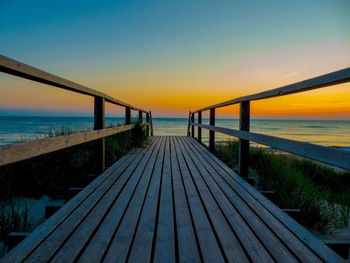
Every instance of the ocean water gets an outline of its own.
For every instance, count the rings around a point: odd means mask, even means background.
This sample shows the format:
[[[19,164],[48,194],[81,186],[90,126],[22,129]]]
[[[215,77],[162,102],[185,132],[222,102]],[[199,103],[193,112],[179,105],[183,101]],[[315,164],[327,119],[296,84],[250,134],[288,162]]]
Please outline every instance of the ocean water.
[[[251,122],[251,131],[280,137],[313,143],[321,145],[343,147],[350,150],[350,121],[322,120],[299,120],[253,119]],[[93,117],[24,117],[0,116],[0,145],[12,144],[46,137],[51,132],[60,130],[63,128],[71,128],[77,130],[93,130]],[[187,127],[187,118],[154,118],[153,121],[155,135],[186,135]],[[240,122],[236,119],[216,119],[216,125],[222,127],[238,129]],[[106,125],[123,123],[124,119],[120,117],[106,117]],[[216,141],[225,141],[233,138],[223,135],[216,133]],[[203,129],[202,131],[203,141],[207,142],[209,132]],[[208,119],[203,119],[203,124],[208,124]]]

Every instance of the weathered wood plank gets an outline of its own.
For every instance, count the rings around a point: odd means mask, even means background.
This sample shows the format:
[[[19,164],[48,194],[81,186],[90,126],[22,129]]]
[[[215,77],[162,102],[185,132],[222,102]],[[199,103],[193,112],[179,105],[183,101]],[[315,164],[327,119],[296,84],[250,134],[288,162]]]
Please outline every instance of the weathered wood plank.
[[[146,193],[147,193],[151,177],[153,172],[153,168],[157,158],[159,151],[162,151],[161,142],[163,140],[158,140],[157,146],[154,151],[149,151],[151,154],[145,165],[139,165],[135,171],[132,176],[139,177],[138,184],[131,189],[124,191],[134,192],[129,202],[128,206],[125,210],[122,220],[115,233],[113,239],[110,244],[109,248],[103,260],[105,262],[115,262],[117,258],[119,262],[123,262],[127,261],[129,251],[135,234],[145,199]]]
[[[179,165],[175,150],[175,145],[177,142],[175,137],[171,137],[171,159],[172,175],[173,183],[174,205],[177,239],[177,243],[179,259],[178,258],[179,262],[201,262],[201,256],[199,252],[198,245],[196,240],[196,236],[189,206],[187,201],[183,184],[182,184],[180,168]]]
[[[221,250],[210,223],[204,208],[201,202],[197,191],[192,183],[190,169],[188,168],[184,158],[181,152],[181,148],[177,142],[175,146],[176,153],[178,160],[185,192],[189,205],[195,229],[202,257],[205,262],[225,262],[225,258],[222,254]]]
[[[341,168],[350,170],[350,152],[335,148],[313,144],[311,143],[296,141],[288,139],[273,136],[250,132],[242,131],[226,128],[202,124],[194,124],[195,126],[199,126],[206,129],[215,131],[224,134],[231,136],[238,137],[246,140],[251,141],[277,149],[291,153],[318,161],[335,166]]]
[[[27,260],[29,262],[42,262],[52,258],[66,241],[85,220],[97,205],[101,205],[100,202],[108,191],[115,189],[118,193],[129,180],[135,178],[130,176],[137,167],[142,167],[142,164],[145,164],[148,157],[146,149],[142,149],[142,154],[138,154],[134,160],[130,164],[122,173],[119,177],[112,174],[106,182],[101,186],[83,202],[79,206],[53,233],[45,239],[35,251],[31,254]],[[78,234],[85,234],[78,231]]]
[[[215,156],[206,150],[203,146],[192,140],[193,145],[197,148],[201,149],[201,153],[208,161],[212,160],[218,168],[221,176],[230,187],[254,210],[258,212],[259,217],[262,218],[267,225],[275,225],[270,229],[281,239],[287,240],[284,243],[288,246],[290,250],[295,251],[295,255],[297,256],[305,261],[313,260],[313,262],[318,261],[308,251],[314,251],[317,256],[328,262],[342,262],[341,258],[328,248],[317,238],[290,217],[284,213],[270,201],[236,174]],[[288,232],[283,229],[287,229],[294,234],[285,236]],[[311,249],[309,250],[305,249],[305,245]],[[278,222],[282,222],[282,224],[278,224]]]
[[[267,251],[264,246],[249,227],[255,227],[255,222],[245,222],[238,211],[229,201],[227,197],[221,189],[211,177],[213,173],[216,173],[205,159],[199,154],[191,143],[186,138],[181,138],[184,149],[196,165],[197,168],[200,172],[201,177],[196,180],[201,181],[205,184],[213,195],[216,201],[225,215],[226,220],[230,223],[231,227],[244,247],[247,254],[253,262],[273,262],[272,258]],[[291,255],[284,253],[280,260],[289,261],[287,256],[291,257]],[[278,245],[284,247],[281,243],[277,242],[273,245]],[[269,242],[269,240],[265,240],[262,242]]]
[[[34,141],[21,143],[2,146],[0,148],[0,166],[16,162],[60,150],[77,145],[96,140],[119,133],[130,130],[134,128],[134,124],[127,125],[123,125],[115,127],[91,131],[83,132],[61,136],[46,138]]]
[[[204,111],[208,110],[212,108],[218,108],[235,104],[245,101],[249,101],[265,99],[297,93],[316,89],[334,85],[345,83],[350,81],[350,68],[346,68],[341,70],[330,73],[306,80],[274,89],[262,92],[257,93],[252,95],[242,97],[230,100],[220,103],[205,107],[195,111],[193,113],[200,111]]]
[[[160,148],[154,168],[149,190],[148,190],[144,206],[137,229],[134,241],[131,248],[130,253],[128,260],[131,262],[143,262],[141,261],[151,262],[152,248],[155,233],[156,229],[156,221],[158,206],[160,189],[161,183],[163,162],[164,158],[165,139],[161,137],[162,144]]]
[[[203,181],[199,169],[203,164],[194,163],[192,157],[186,150],[186,146],[182,143],[180,138],[178,138],[179,142],[178,143],[181,149],[181,152],[188,166],[191,167],[192,180],[191,181],[194,185],[197,190],[201,200],[203,200],[203,205],[207,211],[207,215],[213,226],[214,230],[221,245],[228,261],[234,259],[238,262],[249,262],[249,260],[232,229],[229,225],[221,210],[214,199],[210,190]]]
[[[161,192],[160,195],[157,228],[154,252],[154,262],[176,262],[175,240],[174,225],[173,203],[172,186],[171,162],[170,159],[170,139],[171,138],[167,137],[165,148],[162,176]]]
[[[229,199],[232,206],[229,210],[231,217],[228,217],[232,220],[236,219],[238,221],[234,223],[235,227],[233,228],[237,231],[244,230],[243,235],[247,236],[249,244],[244,245],[246,249],[255,244],[257,249],[260,249],[259,243],[255,243],[254,238],[257,237],[268,251],[277,261],[290,262],[296,262],[293,256],[286,247],[273,233],[260,218],[245,202],[242,198],[233,191],[219,175],[218,168],[215,169],[216,163],[213,164],[211,159],[204,155],[202,151],[203,149],[198,148],[191,140],[185,140],[187,144],[191,144],[193,150],[193,154],[199,159],[210,175],[205,177],[206,180],[213,180],[223,194]],[[254,233],[252,236],[247,234],[251,232],[245,228],[249,225]],[[240,240],[245,244],[245,240],[243,236]],[[249,250],[252,254],[255,250]],[[239,223],[239,227],[235,225]]]
[[[104,185],[108,180],[112,179],[111,174],[119,173],[119,176],[123,171],[132,161],[139,153],[141,151],[137,151],[123,157],[110,167],[106,171],[90,184],[81,192],[78,194],[65,205],[53,216],[49,219],[43,224],[36,228],[32,234],[15,248],[8,253],[5,258],[5,262],[20,262],[27,258],[30,253],[37,247],[65,220],[91,195],[100,187]],[[114,176],[118,177],[118,175]]]
[[[340,257],[309,233],[233,172],[196,140],[190,137],[157,137],[151,139],[151,144],[144,149],[128,155],[114,165],[89,185],[5,257],[4,262],[98,262],[102,261],[109,262],[121,261],[138,262],[148,261],[205,262],[241,261],[264,262],[321,262],[341,262]]]
[[[123,189],[121,193],[117,198],[95,233],[90,239],[84,251],[77,261],[81,262],[101,262],[107,252],[107,251],[124,216],[132,196],[138,183],[140,178],[140,173],[138,176],[134,176],[134,171],[138,170],[143,169],[147,163],[147,161],[150,156],[150,152],[159,143],[159,139],[155,139],[153,144],[147,150],[147,154],[141,160],[139,156],[137,159],[138,165],[133,167],[130,170],[126,171],[126,176],[128,177],[128,181],[126,185]]]
[[[82,251],[83,247],[86,245],[93,235],[94,231],[96,231],[103,222],[103,219],[110,210],[118,197],[122,191],[129,191],[131,194],[136,187],[129,182],[133,179],[129,179],[128,185],[123,188],[123,184],[117,181],[104,195],[97,205],[95,206],[91,212],[84,220],[69,238],[55,255],[51,262],[65,262],[74,261]],[[151,165],[152,159],[146,159],[152,154],[157,151],[157,145],[155,144],[150,146],[148,150],[145,154],[143,160],[147,160],[147,166]],[[134,171],[131,176],[140,178],[138,171]],[[143,167],[142,163],[141,161],[136,169]],[[139,187],[139,183],[137,187]]]

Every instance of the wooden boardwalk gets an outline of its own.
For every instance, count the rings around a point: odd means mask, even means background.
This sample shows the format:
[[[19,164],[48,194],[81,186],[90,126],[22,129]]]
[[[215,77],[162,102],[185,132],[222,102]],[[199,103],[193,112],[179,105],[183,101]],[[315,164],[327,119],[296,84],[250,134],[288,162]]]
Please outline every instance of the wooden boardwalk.
[[[323,262],[342,262],[341,258],[319,240],[279,209],[214,156],[204,147],[191,137],[151,137],[149,145],[143,149],[139,149],[123,157],[82,191],[2,259],[6,262],[129,262]]]

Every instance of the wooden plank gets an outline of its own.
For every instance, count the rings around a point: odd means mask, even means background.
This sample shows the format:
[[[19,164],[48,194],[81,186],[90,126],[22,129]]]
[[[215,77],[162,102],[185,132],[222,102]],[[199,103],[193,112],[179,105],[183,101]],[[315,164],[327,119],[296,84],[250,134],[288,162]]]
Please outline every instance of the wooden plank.
[[[201,255],[200,255],[193,223],[190,212],[188,203],[186,197],[184,187],[181,180],[181,176],[180,169],[178,161],[175,150],[175,143],[179,143],[172,135],[171,140],[171,160],[172,176],[173,184],[174,206],[174,210],[176,226],[176,231],[179,262],[201,262]]]
[[[175,240],[174,225],[173,203],[172,186],[171,162],[170,159],[170,140],[168,136],[167,138],[165,148],[164,160],[163,167],[162,176],[161,191],[160,195],[157,228],[155,244],[153,262],[176,262]]]
[[[0,148],[0,166],[24,160],[70,147],[99,139],[119,133],[130,130],[134,128],[134,124],[127,125],[123,125],[110,128],[103,129],[91,131],[83,132],[60,136],[42,139],[34,141],[21,143],[2,146]]]
[[[241,138],[246,140],[251,141],[277,149],[291,153],[335,166],[341,168],[345,169],[350,170],[350,152],[335,148],[324,146],[314,144],[305,142],[301,142],[283,138],[267,135],[257,133],[242,131],[214,126],[201,124],[194,124],[195,126],[199,126],[203,128],[211,130],[224,134]]]
[[[30,236],[22,242],[14,249],[9,252],[4,258],[4,262],[21,262],[53,232],[58,226],[78,208],[81,204],[85,200],[91,195],[100,187],[105,183],[112,178],[111,173],[115,174],[117,172],[120,174],[132,161],[139,152],[140,151],[136,151],[136,152],[126,155],[120,159],[89,185],[66,204],[53,216],[44,223],[36,228]],[[117,177],[119,175],[114,175]]]
[[[225,259],[221,251],[220,246],[216,238],[207,215],[200,199],[197,191],[192,181],[190,171],[181,152],[181,149],[178,143],[175,143],[175,147],[176,153],[178,160],[181,173],[182,184],[184,185],[185,192],[188,202],[194,226],[198,240],[201,255],[204,262],[225,262]]]
[[[211,223],[224,252],[228,261],[235,260],[238,262],[249,262],[249,260],[231,227],[229,225],[221,210],[217,204],[212,194],[204,182],[201,176],[198,166],[202,166],[202,164],[197,164],[192,160],[192,156],[186,151],[186,146],[182,143],[180,138],[178,138],[181,152],[187,164],[190,169],[192,176],[192,182],[195,186],[206,210],[207,211],[207,215]]]
[[[143,177],[141,177],[142,172],[152,163],[152,156],[158,152],[159,144],[157,140],[153,144],[148,147],[147,151],[135,170],[131,171],[132,173],[128,175],[128,180],[125,185],[118,184],[118,182],[107,192],[88,216],[84,220],[59,250],[52,260],[52,262],[63,262],[76,260],[79,255],[83,253],[82,250],[86,247],[84,254],[80,260],[88,260],[97,262],[102,259],[103,253],[111,239],[114,232],[117,228],[118,219],[128,205],[131,199],[137,192],[137,191],[143,184],[142,180],[147,179],[147,174]],[[108,232],[101,235],[101,228],[108,230]],[[106,244],[103,248],[100,244]],[[119,212],[119,217],[115,214]],[[103,237],[102,241],[99,237]]]
[[[245,101],[249,101],[258,100],[276,97],[297,93],[316,89],[340,84],[345,83],[350,81],[350,67],[344,69],[333,72],[313,78],[309,79],[303,81],[288,85],[262,92],[257,93],[252,95],[241,97],[205,107],[193,112],[204,111],[208,110],[212,108],[218,108],[235,104]]]
[[[249,141],[244,139],[239,138],[239,158],[238,162],[239,166],[239,172],[240,176],[244,177],[248,177],[249,163]],[[250,101],[240,102],[240,127],[239,127],[241,131],[248,131],[249,133],[250,127]]]
[[[202,156],[209,162],[214,162],[219,171],[221,176],[230,187],[255,211],[257,211],[259,215],[267,225],[273,224],[275,226],[270,229],[280,238],[285,241],[285,244],[289,246],[290,249],[295,251],[295,255],[301,258],[304,258],[304,261],[314,260],[313,262],[317,261],[317,259],[312,259],[314,256],[308,254],[307,250],[302,248],[306,246],[309,247],[310,251],[314,251],[317,256],[328,262],[337,262],[341,261],[341,258],[328,248],[317,238],[290,217],[284,213],[270,201],[231,170],[215,156],[206,150],[203,146],[192,140],[191,142],[197,149],[201,149]],[[287,234],[289,230],[294,235],[289,235],[285,236],[285,231]]]
[[[34,250],[26,261],[31,262],[45,262],[52,258],[66,241],[89,215],[104,197],[106,193],[112,189],[122,189],[124,185],[128,182],[135,168],[141,166],[140,163],[145,163],[145,159],[147,159],[146,150],[145,148],[130,164],[122,173],[120,176],[118,174],[110,176],[111,180],[106,180],[102,186],[101,186],[84,201],[80,205],[56,230],[45,239],[35,251]]]
[[[127,186],[123,190],[122,194],[129,197],[121,199],[128,205],[123,205],[116,199],[119,205],[115,205],[113,209],[122,210],[123,210],[123,214],[117,227],[115,227],[115,223],[109,224],[105,221],[100,224],[100,227],[108,227],[109,231],[113,233],[113,236],[110,241],[103,259],[104,262],[115,262],[116,259],[121,262],[126,262],[127,260],[128,253],[138,222],[141,211],[148,188],[155,162],[161,146],[161,140],[157,140],[157,144],[148,150],[141,162],[133,172]],[[113,221],[118,221],[116,216]],[[93,254],[97,252],[92,250]],[[57,262],[62,262],[62,260],[58,260]],[[111,214],[114,210],[110,210]],[[80,238],[76,240],[80,242]],[[90,241],[95,243],[96,241]],[[89,259],[91,262],[91,257]],[[101,261],[99,260],[94,262]]]
[[[154,151],[154,147],[158,147],[159,143],[159,139],[155,139],[154,144],[149,147],[143,158],[141,155],[136,157],[140,162],[131,169],[127,171],[128,182],[124,187],[122,191],[113,204],[108,213],[100,224],[98,228],[88,242],[83,252],[77,260],[80,262],[101,262],[105,255],[112,241],[124,215],[137,186],[140,179],[140,171],[142,172],[147,164],[148,160],[150,157],[152,151]]]
[[[224,202],[223,206],[228,207],[224,210],[228,213],[227,217],[231,220],[231,224],[238,233],[242,242],[248,253],[250,253],[254,261],[256,257],[261,257],[254,253],[265,254],[261,250],[260,242],[273,257],[276,261],[291,262],[295,262],[295,258],[281,242],[264,223],[257,214],[246,205],[243,199],[240,198],[220,177],[213,164],[206,158],[202,155],[201,150],[196,147],[191,140],[184,140],[191,147],[193,155],[197,157],[208,172],[209,173],[202,178],[211,183],[211,187],[215,188],[219,187],[218,193],[224,194],[231,202]],[[221,203],[226,199],[218,197],[217,200]],[[256,241],[255,235],[260,240]],[[251,229],[246,229],[248,225]],[[255,234],[248,234],[253,232]]]
[[[7,57],[0,55],[0,71],[13,75],[35,81],[64,89],[83,94],[91,96],[96,96],[105,98],[107,102],[122,106],[126,106],[130,107],[135,110],[141,110],[145,113],[145,110],[137,108],[124,102],[111,97],[103,93],[87,87],[57,76],[44,71],[25,64]]]
[[[154,237],[156,230],[156,222],[161,183],[163,163],[164,157],[165,140],[166,139],[162,138],[162,144],[160,148],[154,168],[149,190],[148,190],[144,206],[137,229],[128,260],[131,262],[151,262],[152,249]]]

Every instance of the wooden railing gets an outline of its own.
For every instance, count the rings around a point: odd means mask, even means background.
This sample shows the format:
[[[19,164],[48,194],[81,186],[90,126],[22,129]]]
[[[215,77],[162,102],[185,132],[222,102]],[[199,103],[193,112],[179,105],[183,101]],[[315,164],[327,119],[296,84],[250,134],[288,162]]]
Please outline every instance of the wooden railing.
[[[249,143],[250,141],[254,142],[277,149],[318,161],[344,169],[350,169],[350,152],[335,148],[318,145],[262,134],[250,132],[250,101],[258,100],[282,96],[311,90],[334,85],[349,82],[350,80],[350,68],[346,68],[341,70],[303,81],[293,84],[274,89],[259,93],[230,100],[193,111],[189,113],[188,131],[187,132],[188,136],[195,137],[194,130],[194,126],[198,127],[198,135],[197,140],[202,142],[202,129],[209,129],[209,149],[214,151],[215,145],[215,132],[239,138],[239,172],[242,177],[248,177]],[[215,126],[215,109],[226,106],[240,103],[239,130],[225,128]],[[209,125],[202,124],[202,112],[209,110]],[[197,123],[195,123],[195,114],[197,114]]]
[[[135,125],[131,123],[131,110],[138,111],[139,122],[143,122],[143,114],[146,114],[146,122],[142,124],[146,127],[147,133],[153,135],[152,115],[150,111],[135,107],[131,105],[95,90],[70,81],[14,60],[0,55],[0,71],[6,73],[49,85],[94,97],[94,130],[49,138],[42,139],[34,141],[8,145],[0,147],[0,166],[16,162],[70,147],[80,144],[92,141],[96,141],[97,154],[96,157],[98,165],[98,172],[102,172],[105,168],[105,142],[104,138],[115,134],[133,129]],[[125,108],[125,124],[110,128],[105,128],[105,103],[108,102]]]

